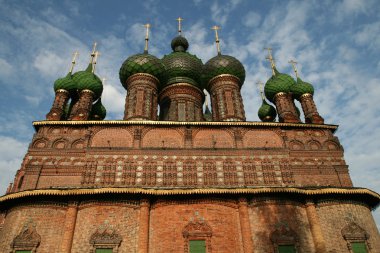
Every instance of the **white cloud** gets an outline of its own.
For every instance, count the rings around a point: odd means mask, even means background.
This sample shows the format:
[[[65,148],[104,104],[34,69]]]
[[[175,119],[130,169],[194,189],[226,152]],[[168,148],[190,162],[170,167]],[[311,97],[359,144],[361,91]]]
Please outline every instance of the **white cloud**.
[[[242,22],[245,26],[250,27],[250,28],[255,27],[259,25],[261,20],[261,15],[258,13],[254,11],[249,11],[242,20]]]
[[[231,12],[240,4],[241,0],[231,0],[227,1],[223,1],[221,5],[218,1],[214,1],[210,8],[212,20],[218,25],[225,25]]]
[[[10,77],[13,73],[13,66],[5,60],[1,58],[0,59],[0,74],[1,78],[6,78]]]
[[[6,136],[0,135],[0,171],[2,175],[0,178],[0,195],[4,194],[9,183],[13,181],[13,178],[16,172],[21,166],[22,159],[26,152],[28,143],[24,142],[21,142],[15,139]]]

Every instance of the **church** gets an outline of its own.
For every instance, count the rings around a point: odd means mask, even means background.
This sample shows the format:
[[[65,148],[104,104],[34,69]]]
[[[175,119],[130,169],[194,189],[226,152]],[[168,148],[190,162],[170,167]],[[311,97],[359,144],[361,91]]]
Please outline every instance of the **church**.
[[[221,53],[217,26],[212,27],[215,31],[217,54],[205,63],[189,52],[189,41],[182,35],[181,18],[178,18],[178,34],[171,42],[171,51],[161,59],[149,54],[148,48],[150,24],[146,24],[145,47],[143,52],[127,57],[119,71],[120,83],[126,90],[124,118],[116,120],[105,120],[107,110],[102,103],[103,82],[96,74],[96,66],[99,54],[94,43],[89,66],[84,70],[74,72],[75,54],[68,74],[54,82],[55,98],[46,118],[33,122],[35,132],[22,163],[5,195],[0,197],[0,252],[19,253],[179,253],[380,253],[380,236],[371,212],[380,202],[380,195],[369,189],[354,187],[344,157],[344,150],[335,134],[339,126],[326,123],[318,111],[314,99],[314,87],[299,76],[295,62],[291,61],[295,73],[293,77],[278,70],[269,48],[268,54],[272,75],[261,88],[262,104],[257,106],[260,122],[247,122],[241,92],[246,77],[244,66],[235,57]],[[296,99],[302,107],[297,108]]]

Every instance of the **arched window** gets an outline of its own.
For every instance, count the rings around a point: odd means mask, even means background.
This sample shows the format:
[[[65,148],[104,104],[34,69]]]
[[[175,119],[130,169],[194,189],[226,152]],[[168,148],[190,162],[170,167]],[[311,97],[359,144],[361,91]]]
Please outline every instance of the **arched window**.
[[[90,243],[92,247],[91,253],[117,253],[118,251],[119,246],[122,240],[121,236],[117,233],[116,234],[115,230],[110,227],[105,227],[107,228],[99,229],[94,233],[93,233],[90,239]]]
[[[12,251],[12,252],[17,253],[35,253],[40,243],[41,239],[40,235],[37,232],[34,225],[32,224],[28,224],[26,225],[25,225],[21,232],[15,237],[11,245]]]
[[[191,221],[187,224],[183,230],[183,236],[185,240],[184,251],[186,253],[211,253],[211,240],[212,232],[211,228],[207,223],[207,222],[202,219],[202,220]]]
[[[343,237],[346,241],[347,242],[347,246],[351,253],[368,253],[371,248],[371,246],[368,240],[370,236],[367,232],[354,222],[351,222],[345,226],[341,231],[341,233]]]
[[[298,237],[296,233],[291,229],[289,227],[287,224],[281,223],[282,224],[278,224],[277,228],[272,232],[271,236],[271,240],[273,244],[275,252],[276,253],[295,253],[299,252],[298,250],[299,246]]]

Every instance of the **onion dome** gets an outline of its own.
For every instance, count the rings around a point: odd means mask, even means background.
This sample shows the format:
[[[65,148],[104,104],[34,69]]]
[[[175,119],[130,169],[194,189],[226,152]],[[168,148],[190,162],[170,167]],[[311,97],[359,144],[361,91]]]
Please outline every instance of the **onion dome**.
[[[301,96],[305,94],[309,94],[313,95],[314,94],[314,90],[313,86],[309,83],[303,81],[298,77],[297,79],[297,83],[291,87],[291,91],[296,99],[299,100]]]
[[[213,78],[219,75],[224,74],[228,74],[232,75],[236,77],[240,80],[240,86],[244,83],[245,77],[245,70],[243,64],[235,58],[231,56],[218,54],[218,55],[209,60],[204,66],[203,71],[203,79],[206,85]]]
[[[144,73],[152,75],[158,79],[161,83],[165,83],[165,67],[162,63],[160,59],[159,59],[154,56],[147,53],[143,53],[141,54],[137,54],[130,57],[125,60],[120,69],[119,73],[119,77],[121,82],[123,86],[127,89],[126,84],[127,79],[131,76],[137,73]]]
[[[92,72],[92,64],[90,63],[86,70],[82,71],[76,72],[73,76],[74,81],[77,83],[77,88],[79,92],[83,90],[89,90],[93,92],[94,92],[94,99],[95,99],[99,98],[102,93],[103,89],[103,85],[101,80],[93,73]]]
[[[69,72],[65,77],[57,79],[54,83],[54,91],[61,90],[59,89],[65,90],[71,93],[75,92],[77,88],[77,86],[72,77],[71,72]]]
[[[295,83],[294,79],[289,75],[281,73],[278,72],[276,68],[274,68],[275,75],[271,75],[273,76],[266,82],[264,89],[265,95],[268,99],[269,101],[273,102],[273,100],[276,94],[282,92],[287,93],[291,91],[291,87],[296,84]]]
[[[101,102],[101,98],[99,98],[95,104],[93,104],[91,112],[91,119],[96,120],[103,120],[106,116],[106,109]]]
[[[189,45],[186,39],[182,36],[178,36],[173,39],[171,44],[173,51],[172,53],[163,57],[162,61],[166,68],[167,80],[163,87],[167,86],[171,84],[183,82],[188,83],[197,87],[203,89],[202,81],[201,76],[203,65],[202,61],[194,55],[187,52],[186,51]]]
[[[271,105],[267,103],[265,99],[263,99],[262,102],[262,104],[258,111],[258,115],[261,121],[266,122],[273,122],[275,119],[277,115],[276,109]]]

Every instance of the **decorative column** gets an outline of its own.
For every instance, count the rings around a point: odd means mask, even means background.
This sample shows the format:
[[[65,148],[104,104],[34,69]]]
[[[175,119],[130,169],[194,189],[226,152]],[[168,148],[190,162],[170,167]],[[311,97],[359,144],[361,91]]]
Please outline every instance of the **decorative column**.
[[[125,105],[124,120],[157,120],[157,95],[158,91],[157,88],[159,84],[159,80],[152,75],[143,73],[138,73],[129,77],[126,82],[127,92],[126,100]]]
[[[202,90],[193,85],[186,83],[176,83],[170,85],[166,87],[161,91],[159,95],[160,113],[160,120],[177,121],[203,121],[203,116],[202,107],[204,100],[204,94]]]
[[[76,110],[72,113],[74,113],[72,120],[87,120],[89,119],[92,106],[94,99],[94,92],[91,91],[87,89],[85,89],[80,92],[78,101],[74,106]]]
[[[232,75],[226,74],[222,74],[211,79],[208,85],[211,95],[212,111],[213,121],[246,121],[245,113],[239,86],[240,80],[236,77]]]
[[[150,209],[150,203],[148,199],[142,199],[140,202],[140,215],[138,245],[138,253],[148,253],[149,245],[149,229]]]
[[[58,89],[55,94],[55,98],[51,109],[49,113],[46,115],[46,119],[49,120],[54,121],[61,120],[64,113],[64,110],[66,105],[69,98],[69,92],[63,89]]]
[[[297,115],[297,113],[294,104],[292,106],[292,102],[290,98],[289,100],[289,95],[291,98],[291,94],[286,93],[282,92],[278,92],[274,97],[274,103],[275,103],[280,122],[291,123],[299,123],[300,121]]]
[[[249,253],[253,252],[253,243],[251,230],[249,218],[248,206],[247,199],[245,198],[239,198],[238,203],[239,217],[242,236],[243,245],[244,253]]]
[[[64,230],[62,242],[61,240],[61,251],[59,252],[65,253],[69,253],[71,252],[72,244],[74,236],[76,221],[78,209],[78,202],[70,202],[69,201],[68,206],[66,213],[65,221],[63,225]]]
[[[302,108],[304,112],[305,118],[305,123],[322,124],[324,124],[324,120],[319,114],[316,106],[313,99],[313,95],[309,93],[307,93],[300,96],[300,101]]]
[[[322,231],[318,217],[318,216],[315,205],[313,200],[307,200],[306,203],[306,210],[310,227],[314,242],[316,253],[324,253],[326,252],[326,248],[325,243],[323,236]]]

